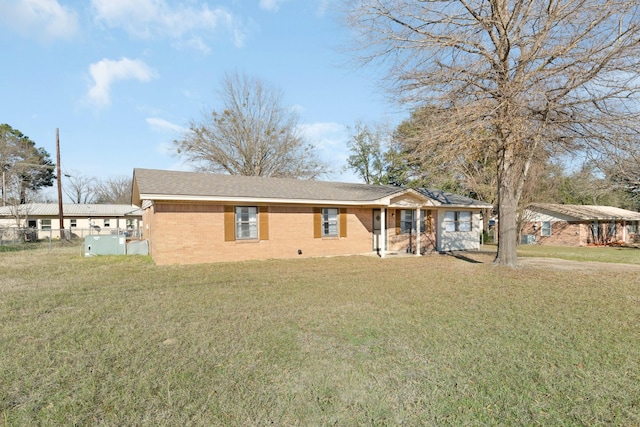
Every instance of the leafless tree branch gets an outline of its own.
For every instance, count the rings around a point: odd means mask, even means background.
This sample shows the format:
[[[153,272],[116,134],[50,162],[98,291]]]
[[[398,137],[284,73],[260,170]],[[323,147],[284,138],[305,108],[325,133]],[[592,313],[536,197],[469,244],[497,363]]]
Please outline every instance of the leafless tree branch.
[[[422,138],[425,156],[438,145],[447,144],[455,152],[480,145],[497,158],[497,188],[500,222],[500,237],[497,263],[514,266],[516,262],[516,214],[525,183],[534,164],[552,153],[597,150],[604,153],[620,140],[635,141],[639,120],[640,3],[622,0],[360,0],[350,3],[349,23],[352,27],[362,63],[375,65],[386,70],[386,83],[394,99],[406,105],[431,106],[447,112],[446,119],[434,124]]]

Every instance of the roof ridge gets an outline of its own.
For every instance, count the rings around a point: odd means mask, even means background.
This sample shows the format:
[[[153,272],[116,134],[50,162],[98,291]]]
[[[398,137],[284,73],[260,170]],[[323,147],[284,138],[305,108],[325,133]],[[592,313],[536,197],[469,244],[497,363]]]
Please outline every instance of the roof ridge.
[[[445,205],[487,207],[492,205],[470,198],[436,190],[439,196],[429,195],[427,191],[414,188],[385,185],[315,180],[280,177],[264,177],[233,175],[196,171],[166,171],[155,169],[135,168],[134,173],[136,198],[135,202],[141,203],[143,199],[160,199],[164,196],[173,201],[185,197],[195,200],[221,200],[228,199],[299,201],[314,202],[379,204],[384,199],[413,193],[418,198],[425,201],[431,200]]]

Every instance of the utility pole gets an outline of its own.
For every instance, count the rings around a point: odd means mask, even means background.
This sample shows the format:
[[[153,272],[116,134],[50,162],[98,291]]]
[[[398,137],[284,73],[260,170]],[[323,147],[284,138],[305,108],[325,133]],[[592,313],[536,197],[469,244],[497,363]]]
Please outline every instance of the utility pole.
[[[64,231],[64,220],[63,209],[62,190],[61,177],[62,179],[61,167],[59,134],[59,130],[60,129],[56,128],[56,153],[57,175],[57,181],[58,203],[59,224],[60,232],[60,238],[66,238]]]
[[[2,168],[2,206],[6,206],[6,190],[5,171],[5,165],[3,165]]]

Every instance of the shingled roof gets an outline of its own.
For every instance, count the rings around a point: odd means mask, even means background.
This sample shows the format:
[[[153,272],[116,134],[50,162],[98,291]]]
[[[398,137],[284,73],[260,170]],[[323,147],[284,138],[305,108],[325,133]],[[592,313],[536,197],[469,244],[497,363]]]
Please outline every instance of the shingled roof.
[[[433,200],[438,202],[443,205],[461,206],[471,206],[477,208],[482,208],[487,209],[492,208],[492,204],[471,198],[440,190],[421,188],[416,188],[417,191]]]
[[[606,221],[615,220],[640,221],[640,213],[610,206],[578,205],[550,204],[531,204],[528,209],[535,211],[560,214],[574,219],[578,221]]]
[[[378,203],[384,199],[410,193],[416,197],[434,201],[436,205],[445,204],[453,204],[461,206],[485,207],[483,202],[446,193],[431,192],[404,188],[394,186],[292,179],[288,178],[270,178],[250,176],[237,176],[206,173],[147,169],[136,168],[134,172],[134,199],[133,203],[139,203],[143,200],[192,199],[254,199],[292,201],[318,201],[369,204]]]
[[[152,195],[156,197],[164,195],[185,196],[200,196],[260,198],[289,200],[293,199],[370,202],[405,191],[401,188],[390,186],[379,186],[360,184],[278,178],[213,174],[209,173],[140,169],[134,169],[134,179],[137,184],[140,195]]]

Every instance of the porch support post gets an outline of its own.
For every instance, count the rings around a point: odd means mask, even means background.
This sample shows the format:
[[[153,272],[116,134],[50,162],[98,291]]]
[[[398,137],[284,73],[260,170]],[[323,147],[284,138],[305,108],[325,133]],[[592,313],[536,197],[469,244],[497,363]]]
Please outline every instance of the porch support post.
[[[626,220],[623,220],[622,225],[622,241],[623,239],[624,243],[627,243],[627,239],[626,232],[627,229],[626,224]]]
[[[380,215],[381,217],[381,223],[380,238],[381,240],[379,244],[380,248],[380,254],[381,258],[385,258],[386,248],[386,233],[387,235],[386,226],[386,209],[382,206]]]
[[[418,207],[416,210],[416,256],[420,256],[421,254],[421,228],[420,217],[421,209]]]

